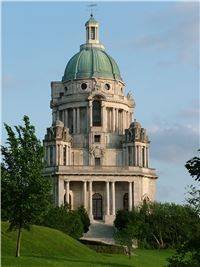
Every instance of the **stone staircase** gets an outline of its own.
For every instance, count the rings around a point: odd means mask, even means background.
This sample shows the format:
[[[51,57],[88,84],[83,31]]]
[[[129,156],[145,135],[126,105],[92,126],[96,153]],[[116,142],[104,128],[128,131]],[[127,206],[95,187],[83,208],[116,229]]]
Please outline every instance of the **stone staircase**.
[[[114,245],[115,243],[114,237],[113,236],[115,232],[115,230],[114,226],[110,225],[104,223],[99,221],[95,221],[90,225],[89,230],[87,233],[85,233],[81,239],[84,240],[100,242],[106,244]]]

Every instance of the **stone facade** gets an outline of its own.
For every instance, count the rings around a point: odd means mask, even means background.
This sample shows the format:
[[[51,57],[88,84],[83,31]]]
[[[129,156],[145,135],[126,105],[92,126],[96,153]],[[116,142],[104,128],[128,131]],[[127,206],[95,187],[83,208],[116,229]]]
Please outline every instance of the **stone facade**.
[[[45,171],[46,175],[51,175],[53,183],[53,188],[54,204],[60,205],[66,202],[70,204],[72,209],[76,209],[83,204],[89,214],[91,220],[102,220],[106,223],[113,223],[117,209],[131,209],[139,204],[145,199],[152,201],[155,199],[155,185],[157,176],[154,169],[150,168],[149,155],[149,140],[145,129],[141,127],[140,123],[135,120],[133,122],[135,103],[131,93],[125,94],[125,84],[118,74],[117,79],[114,72],[115,66],[111,65],[111,70],[113,70],[113,77],[108,77],[106,70],[110,66],[104,65],[105,78],[100,72],[95,70],[92,75],[83,74],[83,78],[77,77],[69,79],[65,71],[65,79],[60,82],[51,82],[51,101],[50,106],[52,110],[52,126],[48,128],[44,139],[45,153],[45,157],[47,164]],[[86,32],[90,31],[90,27],[95,26],[97,32],[92,41],[86,35],[86,44],[81,46],[81,49],[100,49],[102,54],[103,45],[100,44],[98,38],[98,23],[89,20],[86,24]],[[75,69],[78,69],[79,73],[85,73],[80,66],[75,65]],[[86,67],[90,64],[94,64],[94,58],[92,63],[88,62],[86,57]],[[101,60],[101,57],[95,64],[98,65]],[[108,58],[113,65],[112,59]],[[93,74],[98,72],[98,76]]]

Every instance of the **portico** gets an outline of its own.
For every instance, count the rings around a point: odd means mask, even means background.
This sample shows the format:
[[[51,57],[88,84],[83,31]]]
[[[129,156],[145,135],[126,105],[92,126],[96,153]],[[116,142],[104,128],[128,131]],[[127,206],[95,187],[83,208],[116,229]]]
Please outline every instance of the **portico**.
[[[102,198],[102,207],[99,206],[100,209],[102,209],[102,220],[106,221],[107,223],[112,219],[113,219],[116,213],[116,203],[115,184],[117,183],[114,181],[99,181],[91,180],[89,181],[76,181],[76,183],[80,183],[82,190],[83,191],[78,193],[83,196],[82,201],[79,205],[83,205],[88,212],[89,215],[91,220],[95,220],[96,218],[94,217],[93,210],[93,197],[95,194],[99,194]],[[73,205],[74,201],[72,201],[72,197],[76,197],[75,196],[71,196],[71,204],[70,201],[70,190],[71,192],[70,184],[72,181],[68,180],[64,181],[64,196],[63,200],[61,199],[60,198],[61,203],[58,204],[60,205],[66,202],[70,204],[71,205]],[[117,182],[118,183],[123,183],[127,184],[129,198],[128,207],[129,210],[132,210],[134,201],[134,197],[133,186],[134,182],[130,182],[126,181],[128,182]],[[123,193],[122,195],[121,204],[122,206],[123,202]],[[77,207],[71,206],[72,210],[73,209]],[[99,188],[100,187],[101,190],[98,190]],[[105,202],[105,207],[104,205]],[[99,186],[98,185],[99,182]]]

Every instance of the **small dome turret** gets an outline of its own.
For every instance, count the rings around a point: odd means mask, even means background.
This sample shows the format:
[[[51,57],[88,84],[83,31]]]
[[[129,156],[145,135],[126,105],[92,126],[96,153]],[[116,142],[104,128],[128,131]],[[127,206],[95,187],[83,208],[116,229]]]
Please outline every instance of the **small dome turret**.
[[[136,119],[133,120],[135,121],[130,124],[130,128],[141,128],[141,124],[140,123],[136,121]]]

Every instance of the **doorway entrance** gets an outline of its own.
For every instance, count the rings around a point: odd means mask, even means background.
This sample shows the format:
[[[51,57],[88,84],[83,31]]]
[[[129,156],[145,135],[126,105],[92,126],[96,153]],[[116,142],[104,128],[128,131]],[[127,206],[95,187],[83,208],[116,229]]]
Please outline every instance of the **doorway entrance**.
[[[92,197],[93,215],[94,220],[102,220],[103,218],[102,202],[102,197],[99,193],[95,193]]]

